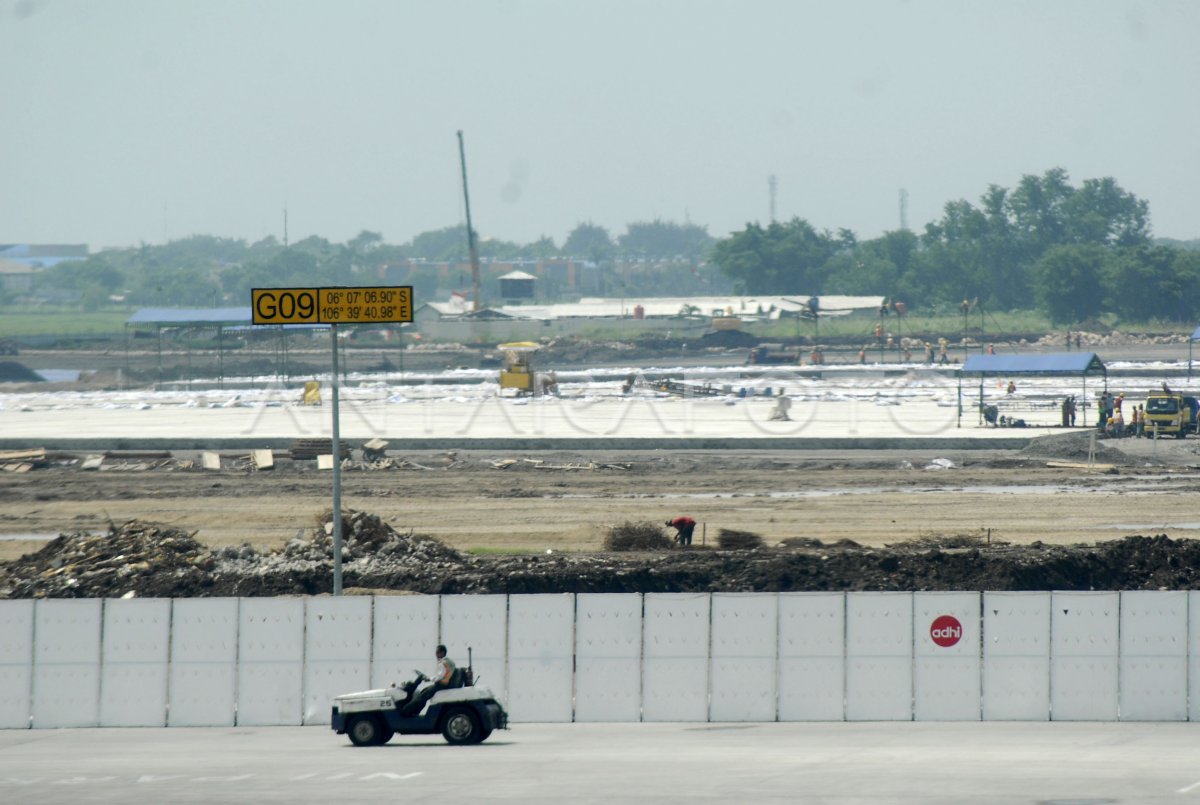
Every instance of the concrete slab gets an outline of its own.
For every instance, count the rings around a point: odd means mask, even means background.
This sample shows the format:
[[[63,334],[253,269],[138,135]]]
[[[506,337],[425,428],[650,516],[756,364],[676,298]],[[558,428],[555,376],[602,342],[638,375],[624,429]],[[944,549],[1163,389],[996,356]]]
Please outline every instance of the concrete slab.
[[[398,737],[385,747],[359,749],[324,728],[208,728],[0,731],[0,801],[77,805],[90,802],[311,803],[383,801],[426,802],[620,802],[643,803],[744,802],[894,803],[932,805],[1039,803],[1181,803],[1200,801],[1200,768],[1195,764],[1193,724],[1009,723],[605,724],[521,725],[473,747],[450,747],[431,737]]]

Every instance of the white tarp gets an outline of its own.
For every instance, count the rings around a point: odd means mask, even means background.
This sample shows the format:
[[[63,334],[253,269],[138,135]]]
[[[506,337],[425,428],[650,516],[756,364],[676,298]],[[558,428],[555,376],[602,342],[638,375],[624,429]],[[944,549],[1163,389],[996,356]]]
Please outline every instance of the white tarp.
[[[502,701],[507,701],[507,650],[506,646],[507,628],[507,595],[450,595],[441,598],[441,642],[447,646],[448,654],[456,663],[466,666],[469,647],[472,650],[476,682],[489,688]],[[431,649],[427,666],[432,667],[434,662]]]
[[[642,597],[638,594],[577,594],[576,606],[575,648],[576,658],[575,693],[575,720],[581,722],[637,722],[641,716]]]
[[[648,721],[706,721],[708,717],[710,609],[710,596],[706,594],[647,594],[644,599],[643,694],[643,720]]]
[[[238,637],[238,598],[179,598],[172,604],[169,726],[233,726],[235,722]]]
[[[984,592],[983,609],[984,660],[982,692],[982,714],[984,720],[1048,720],[1050,716],[1050,622],[1051,594],[1047,592]]]
[[[913,666],[913,602],[911,593],[874,593],[856,592],[846,594],[846,631],[847,637],[846,678],[846,720],[910,720],[913,715],[912,690]]]
[[[778,651],[779,655],[779,692],[778,715],[780,721],[844,720],[845,670],[845,596],[841,593],[779,593]]]
[[[34,603],[33,599],[0,601],[0,729],[11,728],[26,728],[30,727],[32,682]]]
[[[980,594],[973,592],[918,592],[913,594],[915,659],[914,666],[914,716],[915,720],[938,721],[981,720],[981,641]]]
[[[508,708],[511,719],[516,722],[570,722],[572,717],[572,693],[575,604],[574,595],[513,595],[509,596],[508,643],[509,685]]]
[[[400,684],[412,678],[415,669],[428,675],[433,672],[434,652],[439,640],[439,596],[413,596],[376,596],[374,603],[374,640],[371,688],[376,689]],[[454,658],[458,662],[465,662],[465,657]]]
[[[101,622],[103,601],[99,599],[43,599],[35,603],[35,632],[33,695],[33,727],[91,727],[99,724],[100,662]]]
[[[1138,721],[1184,721],[1188,715],[1188,656],[1187,647],[1188,591],[1130,591],[1120,593],[1119,710],[1121,720]]]
[[[711,685],[710,721],[776,721],[777,631],[778,595],[771,593],[717,593],[712,595],[712,626],[710,671]]]
[[[1053,592],[1051,602],[1051,716],[1053,720],[1098,721],[1116,720],[1118,716],[1118,664],[1120,609],[1119,592]]]
[[[305,598],[243,598],[240,603],[239,622],[239,650],[237,723],[241,725],[268,726],[299,725],[302,720],[302,692],[304,653]]]
[[[109,599],[104,605],[100,714],[100,726],[165,726],[167,722],[167,695],[171,608],[171,599]]]
[[[332,597],[320,596],[306,599],[305,615],[304,700],[303,724],[310,725],[330,723],[332,699],[341,694],[364,690],[369,687],[372,643],[372,598],[367,596]]]

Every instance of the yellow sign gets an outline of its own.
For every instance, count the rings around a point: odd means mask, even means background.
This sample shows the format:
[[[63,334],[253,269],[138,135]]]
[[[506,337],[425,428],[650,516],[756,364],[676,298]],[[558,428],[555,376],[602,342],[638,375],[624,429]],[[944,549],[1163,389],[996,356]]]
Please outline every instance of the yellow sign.
[[[252,289],[252,320],[254,324],[318,324],[317,311],[317,288],[302,288],[300,289]]]
[[[400,323],[412,321],[412,286],[407,286],[384,287],[293,288],[287,289],[252,289],[252,324]]]
[[[318,290],[318,318],[321,323],[380,323],[412,321],[412,286],[393,287],[368,287],[322,288]]]

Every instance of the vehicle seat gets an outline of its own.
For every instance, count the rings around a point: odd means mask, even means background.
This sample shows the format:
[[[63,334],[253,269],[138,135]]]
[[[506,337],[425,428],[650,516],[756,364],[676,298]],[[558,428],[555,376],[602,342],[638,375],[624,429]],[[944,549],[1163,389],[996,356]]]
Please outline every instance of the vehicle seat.
[[[450,680],[447,686],[449,688],[459,688],[464,687],[464,674],[463,669],[456,667],[454,671],[452,672]]]

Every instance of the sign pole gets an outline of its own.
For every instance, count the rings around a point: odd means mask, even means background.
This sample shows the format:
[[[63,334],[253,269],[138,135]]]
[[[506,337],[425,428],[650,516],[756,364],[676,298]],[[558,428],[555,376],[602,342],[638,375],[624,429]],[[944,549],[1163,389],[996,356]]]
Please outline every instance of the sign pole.
[[[343,525],[341,509],[341,465],[340,442],[339,401],[339,363],[338,356],[337,323],[330,323],[332,347],[332,377],[331,381],[332,397],[333,488],[332,493],[333,543],[333,596],[342,596],[342,555]]]
[[[342,573],[343,525],[341,501],[341,451],[339,409],[339,388],[340,374],[337,323],[355,324],[372,323],[407,323],[413,321],[412,286],[376,287],[354,286],[350,287],[304,288],[251,288],[252,324],[257,325],[317,325],[326,324],[330,326],[332,360],[332,412],[333,498],[332,503],[333,595],[342,595]]]

